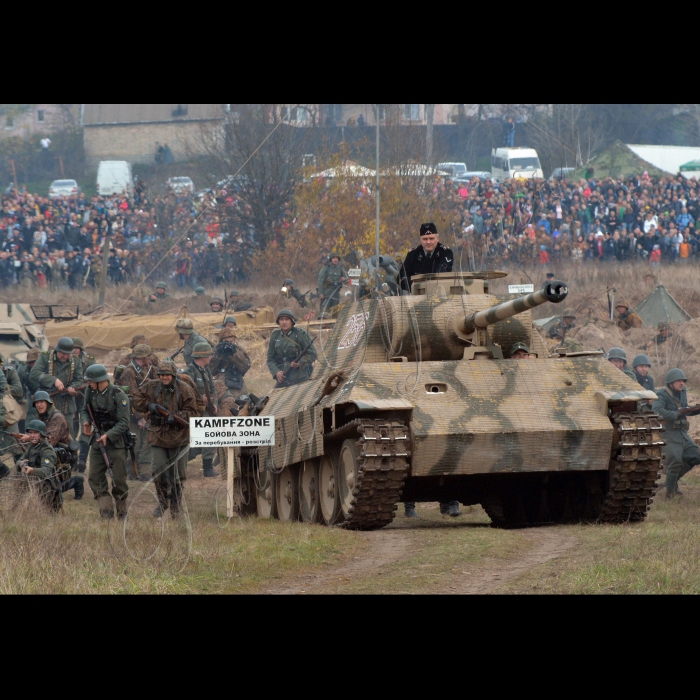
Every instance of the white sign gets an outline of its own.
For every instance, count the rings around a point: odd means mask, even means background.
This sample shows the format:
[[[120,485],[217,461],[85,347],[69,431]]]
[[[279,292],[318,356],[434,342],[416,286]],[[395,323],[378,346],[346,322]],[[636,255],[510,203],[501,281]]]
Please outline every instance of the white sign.
[[[348,276],[351,278],[357,278],[361,277],[361,272],[362,272],[360,268],[356,268],[352,269],[348,269]]]
[[[525,294],[534,292],[534,284],[524,284],[522,285],[508,285],[508,290],[509,294]]]
[[[190,418],[190,447],[242,447],[275,445],[275,416],[247,416],[245,417],[210,417]]]

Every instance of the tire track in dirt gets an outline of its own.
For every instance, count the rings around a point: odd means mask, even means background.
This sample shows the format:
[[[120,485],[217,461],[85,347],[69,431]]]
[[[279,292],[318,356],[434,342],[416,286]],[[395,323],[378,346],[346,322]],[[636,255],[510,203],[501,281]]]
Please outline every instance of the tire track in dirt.
[[[328,570],[300,576],[278,587],[265,589],[261,592],[268,594],[287,595],[321,592],[326,593],[334,593],[333,587],[339,583],[339,578],[344,585],[348,580],[364,577],[383,566],[395,563],[409,556],[415,546],[413,538],[407,533],[392,529],[369,532],[356,533],[370,542],[370,547],[367,553],[354,558],[349,562]]]
[[[486,559],[474,565],[465,566],[464,571],[435,593],[446,594],[487,594],[493,592],[531,569],[561,556],[577,544],[575,538],[555,528],[531,528],[518,531],[535,545],[515,558],[503,560]]]

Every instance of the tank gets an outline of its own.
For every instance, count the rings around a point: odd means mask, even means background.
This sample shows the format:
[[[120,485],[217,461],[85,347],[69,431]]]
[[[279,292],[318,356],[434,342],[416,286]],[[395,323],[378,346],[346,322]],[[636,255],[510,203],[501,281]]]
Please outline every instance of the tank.
[[[353,302],[340,310],[332,332],[315,340],[319,358],[309,382],[273,391],[258,406],[260,413],[276,416],[275,446],[244,450],[236,471],[234,500],[244,514],[255,512],[261,517],[317,522],[361,530],[379,529],[392,522],[399,502],[458,501],[465,505],[481,504],[497,527],[516,527],[586,521],[617,523],[644,520],[654,497],[662,459],[662,424],[647,403],[656,398],[612,365],[600,351],[569,353],[562,349],[550,355],[534,327],[530,309],[543,304],[559,304],[569,293],[564,282],[547,283],[540,291],[517,298],[490,295],[488,282],[507,273],[487,272],[414,276],[410,295]],[[529,359],[509,360],[509,349],[517,342],[525,342],[532,352]]]
[[[6,365],[10,363],[16,366],[26,361],[27,351],[32,348],[37,348],[43,351],[48,349],[49,345],[44,333],[44,327],[39,323],[31,305],[20,303],[1,303],[0,308],[0,352],[5,358]]]

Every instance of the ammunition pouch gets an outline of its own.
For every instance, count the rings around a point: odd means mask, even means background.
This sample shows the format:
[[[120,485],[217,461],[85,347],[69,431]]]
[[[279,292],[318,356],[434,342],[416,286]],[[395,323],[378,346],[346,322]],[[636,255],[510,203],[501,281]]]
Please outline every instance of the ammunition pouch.
[[[225,373],[225,383],[228,389],[240,390],[243,386],[243,377],[237,369],[229,367]]]

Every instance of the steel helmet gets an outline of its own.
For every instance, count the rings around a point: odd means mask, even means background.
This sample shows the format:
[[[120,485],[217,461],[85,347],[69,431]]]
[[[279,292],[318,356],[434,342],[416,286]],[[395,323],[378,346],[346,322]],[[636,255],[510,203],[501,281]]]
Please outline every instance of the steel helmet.
[[[143,344],[147,344],[148,342],[146,336],[142,334],[138,334],[133,337],[130,346],[132,350],[136,345]]]
[[[202,358],[211,356],[214,352],[208,342],[200,342],[195,344],[192,354],[192,358]]]
[[[687,381],[687,378],[685,374],[681,369],[676,368],[670,370],[666,375],[665,379],[665,383],[667,385],[679,380]]]
[[[205,293],[205,288],[201,286],[199,286],[195,289],[195,293],[198,295],[204,295]]]
[[[210,301],[210,306],[217,304],[223,306],[224,302],[223,301],[220,297],[212,297]]]
[[[44,422],[40,420],[36,419],[29,422],[26,428],[28,432],[33,431],[38,432],[44,437],[46,437],[46,426]]]
[[[514,355],[518,351],[523,351],[530,355],[530,349],[525,343],[521,342],[517,342],[511,347],[510,352],[510,356]]]
[[[109,375],[104,365],[98,364],[94,364],[89,367],[86,371],[84,378],[85,381],[100,382],[109,381]]]
[[[47,391],[38,391],[34,394],[33,401],[33,405],[35,406],[37,401],[45,401],[53,406],[53,402],[50,396]]]
[[[288,309],[282,309],[277,315],[276,319],[276,323],[280,323],[279,322],[280,317],[284,316],[289,317],[294,325],[296,322],[296,318],[294,314]]]
[[[607,357],[608,360],[614,359],[618,359],[623,360],[626,364],[627,360],[626,357],[626,353],[624,349],[618,347],[614,347],[609,350]]]
[[[651,366],[651,363],[647,355],[642,354],[638,354],[640,355],[635,356],[632,363],[633,368],[640,366],[646,365]]]
[[[225,325],[229,323],[233,323],[235,327],[236,325],[237,327],[237,322],[235,317],[233,316],[228,316],[225,318],[224,325]]]
[[[155,286],[155,289],[164,289],[164,291],[167,287],[166,283],[161,281],[162,282],[157,282]]]
[[[231,290],[229,296],[232,297],[236,297],[240,296],[240,292],[236,290]]]
[[[85,347],[84,343],[82,339],[78,337],[72,339],[75,347],[79,348],[84,351]]]
[[[74,347],[74,342],[72,338],[66,337],[60,338],[55,347],[55,350],[61,352],[69,354],[73,353]]]
[[[192,320],[188,318],[181,318],[176,321],[175,328],[176,332],[183,335],[192,335],[194,332],[194,328]]]
[[[289,278],[286,278],[283,283],[286,287],[286,285],[290,285],[293,286],[293,280]]]
[[[169,374],[176,378],[177,374],[177,370],[174,362],[170,360],[164,360],[159,366],[157,372],[158,375],[162,375]]]
[[[148,357],[152,354],[152,350],[148,344],[137,344],[133,349],[131,354],[133,359],[143,359]]]

